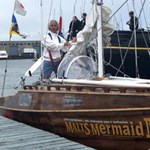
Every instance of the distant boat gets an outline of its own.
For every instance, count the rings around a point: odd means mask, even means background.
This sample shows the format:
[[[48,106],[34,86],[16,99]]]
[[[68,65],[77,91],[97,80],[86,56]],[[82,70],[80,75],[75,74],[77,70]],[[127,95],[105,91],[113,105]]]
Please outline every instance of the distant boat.
[[[0,60],[3,59],[7,59],[8,58],[8,54],[7,54],[6,50],[0,50]]]
[[[33,61],[37,61],[38,59],[37,51],[35,49],[34,52],[34,56]]]

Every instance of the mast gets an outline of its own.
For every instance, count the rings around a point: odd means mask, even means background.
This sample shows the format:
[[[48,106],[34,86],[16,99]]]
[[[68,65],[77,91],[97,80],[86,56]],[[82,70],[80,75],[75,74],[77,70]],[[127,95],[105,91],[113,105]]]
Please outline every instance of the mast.
[[[99,15],[97,21],[97,25],[98,35],[97,40],[98,38],[98,77],[103,77],[104,73],[103,64],[103,50],[102,35],[102,8],[103,0],[95,0],[97,6],[95,7],[97,7],[97,11]]]
[[[41,21],[40,27],[41,25],[41,37],[43,37],[43,19],[44,21],[43,16],[43,0],[40,0],[40,9],[41,13],[40,11],[41,15],[40,17],[41,17],[40,21]],[[41,65],[43,60],[42,57],[42,52],[43,54],[42,46],[42,42],[40,42],[41,43],[40,46],[41,51],[40,49],[41,53],[41,60],[40,58],[41,61]],[[41,78],[41,82],[43,78],[42,77],[42,64],[40,67]]]
[[[138,77],[140,77],[139,74],[138,65],[137,52],[137,36],[136,32],[137,28],[136,30],[137,23],[135,17],[135,1],[133,0],[133,4],[134,14],[133,18],[134,22],[134,28],[133,32],[134,38],[134,45],[135,49],[134,54],[135,52],[135,69],[136,77],[140,78]]]

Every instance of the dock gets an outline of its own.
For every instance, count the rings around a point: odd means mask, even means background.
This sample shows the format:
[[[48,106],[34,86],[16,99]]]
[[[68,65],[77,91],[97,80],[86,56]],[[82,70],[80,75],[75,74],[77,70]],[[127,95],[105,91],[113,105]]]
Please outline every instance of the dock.
[[[0,116],[0,150],[95,150],[92,148],[90,148],[81,144],[69,140],[54,134],[35,128],[9,119],[2,116]]]

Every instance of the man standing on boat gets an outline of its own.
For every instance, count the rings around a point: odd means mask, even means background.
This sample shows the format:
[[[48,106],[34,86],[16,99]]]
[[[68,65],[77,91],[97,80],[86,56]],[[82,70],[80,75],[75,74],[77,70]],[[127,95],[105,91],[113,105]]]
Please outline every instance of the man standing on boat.
[[[57,69],[61,61],[61,51],[66,52],[67,52],[68,44],[68,42],[63,38],[57,34],[58,28],[58,22],[55,20],[51,20],[48,25],[48,28],[50,32],[49,31],[47,35],[45,35],[42,41],[43,47],[44,45],[43,57],[44,61],[43,66],[43,75],[44,79],[49,79],[53,71],[54,71],[56,75],[57,71]]]
[[[81,27],[81,31],[83,29],[86,23],[86,18],[87,14],[85,13],[82,14]]]
[[[72,20],[69,25],[69,31],[68,29],[69,36],[68,34],[67,41],[73,40],[72,41],[73,43],[76,42],[76,37],[77,33],[81,30],[81,23],[79,19],[78,20],[77,16],[74,16],[72,19]]]
[[[135,16],[133,11],[131,11],[129,12],[130,20],[127,22],[127,26],[128,24],[131,31],[139,29],[138,28],[138,18]]]

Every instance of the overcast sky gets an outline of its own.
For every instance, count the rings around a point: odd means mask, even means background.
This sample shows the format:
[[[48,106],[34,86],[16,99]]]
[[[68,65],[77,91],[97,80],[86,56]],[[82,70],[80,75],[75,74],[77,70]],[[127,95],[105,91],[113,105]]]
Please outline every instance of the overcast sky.
[[[16,18],[19,26],[20,32],[20,33],[30,35],[26,40],[40,40],[41,36],[41,24],[42,26],[42,32],[46,34],[47,24],[49,19],[54,19],[58,20],[61,12],[60,7],[61,6],[62,11],[63,23],[64,33],[66,33],[68,29],[69,24],[73,16],[76,15],[80,20],[82,12],[88,12],[89,9],[90,11],[91,5],[91,0],[42,0],[43,4],[42,11],[42,24],[41,21],[41,6],[40,4],[41,0],[18,0],[24,5],[25,9],[27,12],[26,16],[22,16],[20,15],[15,13]],[[9,38],[9,29],[11,25],[11,21],[14,5],[15,0],[11,0],[7,1],[5,0],[1,0],[0,11],[0,26],[1,24],[0,33],[0,41],[7,41]],[[119,12],[112,21],[116,27],[117,22],[118,24],[118,28],[126,30],[128,29],[128,27],[125,23],[129,20],[128,11],[133,10],[133,0],[129,0],[129,1]],[[105,6],[111,7],[113,13],[118,9],[125,0],[103,0]],[[139,15],[141,4],[142,0],[135,0],[136,13]],[[150,0],[146,0],[148,1],[145,3],[145,13],[148,13],[149,6],[148,2],[150,3]],[[16,35],[12,35],[12,40],[23,40],[20,36]],[[140,22],[141,26],[145,28],[146,24],[144,19],[143,19],[141,15]],[[146,19],[148,26],[150,23]]]

